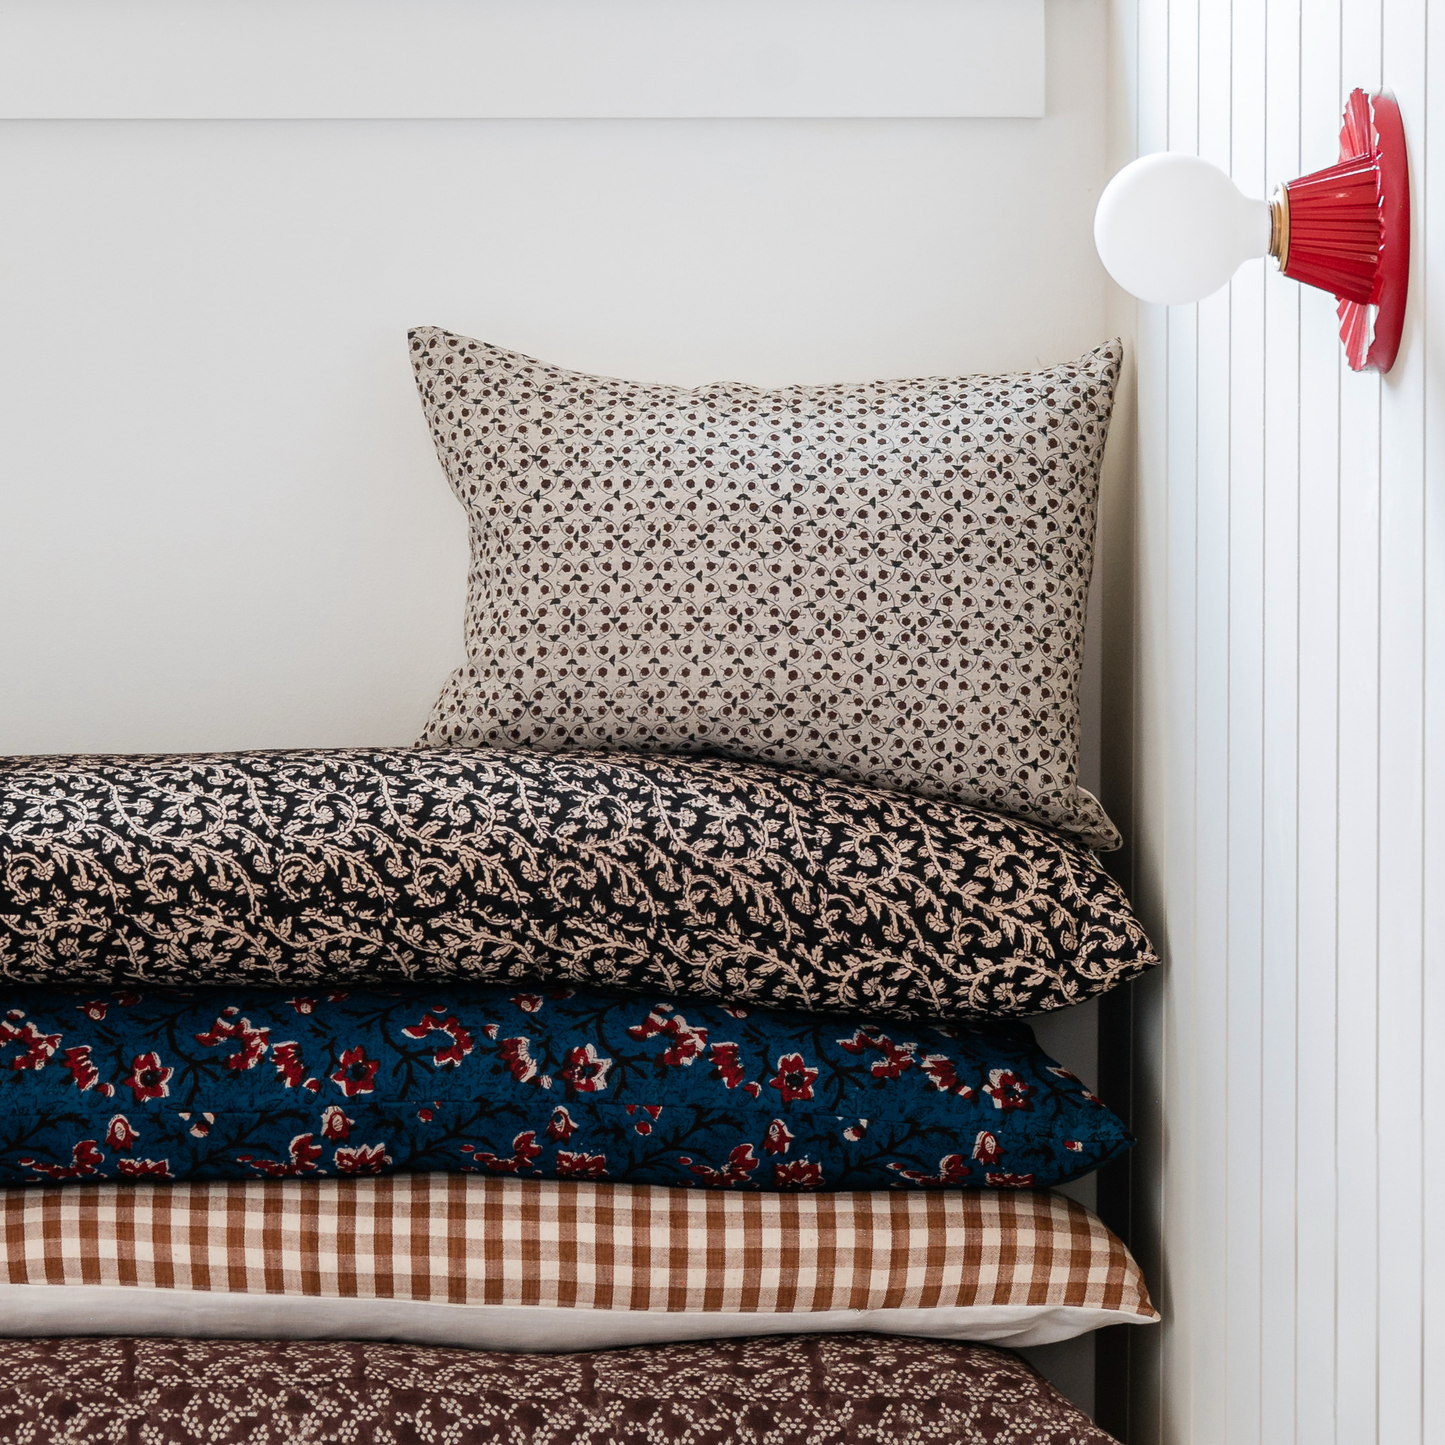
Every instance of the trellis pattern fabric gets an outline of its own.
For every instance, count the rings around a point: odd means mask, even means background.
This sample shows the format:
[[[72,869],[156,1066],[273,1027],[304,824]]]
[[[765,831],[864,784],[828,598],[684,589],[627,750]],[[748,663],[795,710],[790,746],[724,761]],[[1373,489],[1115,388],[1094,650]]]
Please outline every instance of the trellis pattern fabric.
[[[164,757],[18,758],[0,761],[0,977],[19,983],[271,984],[294,989],[414,980],[549,980],[871,1016],[957,1018],[1023,1014],[1069,1005],[1133,979],[1157,961],[1121,890],[1083,846],[1025,823],[951,803],[719,758],[406,748]]]
[[[145,1445],[307,1445],[344,1441],[349,1445],[519,1445],[835,1445],[911,1445],[924,1439],[961,1445],[1112,1445],[1108,1437],[1018,1356],[989,1348],[852,1335],[715,1342],[560,1355],[518,1355],[355,1343],[245,1343],[178,1339],[58,1339],[0,1343],[0,1439],[63,1445],[134,1442]]]
[[[688,389],[582,375],[428,326],[411,332],[412,362],[438,455],[472,525],[465,663],[448,682],[421,737],[424,744],[717,751],[1003,811],[1073,833],[1095,848],[1117,847],[1119,835],[1096,800],[1078,785],[1080,659],[1092,560],[1099,469],[1122,349],[1115,341],[1071,363],[1032,373],[761,390],[737,384]]]
[[[1122,1124],[1076,1077],[1042,1053],[1024,1024],[906,1026],[888,1032],[862,1017],[829,1017],[691,1001],[684,1012],[666,999],[588,989],[451,983],[368,991],[14,989],[0,993],[0,1069],[10,1075],[0,1119],[0,1180],[21,1183],[127,1178],[248,1178],[432,1170],[593,1179],[748,1190],[1027,1188],[1063,1183],[1123,1154],[1131,1140]]]

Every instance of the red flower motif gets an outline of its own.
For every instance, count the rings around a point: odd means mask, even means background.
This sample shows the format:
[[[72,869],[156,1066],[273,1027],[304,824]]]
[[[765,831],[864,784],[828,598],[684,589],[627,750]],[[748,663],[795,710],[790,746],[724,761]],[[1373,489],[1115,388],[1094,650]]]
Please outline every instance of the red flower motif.
[[[113,996],[118,1007],[132,1007],[140,1002],[141,994],[134,992],[122,992]]]
[[[108,1009],[107,1002],[100,1000],[93,1000],[77,1006],[78,1010],[83,1012],[89,1020],[99,1022],[105,1019]]]
[[[1077,1140],[1067,1139],[1062,1142],[1065,1149],[1071,1152],[1083,1153],[1083,1142]]]
[[[1008,1111],[1017,1109],[1032,1110],[1030,1096],[1037,1092],[1035,1086],[1027,1084],[1013,1071],[1002,1069],[990,1070],[990,1082],[983,1086],[983,1092],[991,1098],[996,1109]]]
[[[489,1152],[469,1150],[467,1146],[462,1146],[464,1152],[472,1152],[474,1160],[485,1165],[490,1172],[516,1174],[542,1153],[542,1147],[536,1143],[535,1131],[526,1131],[514,1137],[513,1144],[514,1153],[511,1158],[501,1158]]]
[[[298,1041],[285,1041],[275,1044],[272,1050],[272,1061],[281,1080],[286,1088],[290,1089],[302,1084],[307,1072],[301,1057]]]
[[[721,1171],[702,1164],[696,1164],[689,1156],[679,1156],[679,1163],[711,1185],[726,1186],[747,1181],[748,1174],[757,1169],[761,1161],[755,1156],[751,1143],[735,1146],[729,1155],[727,1164]]]
[[[691,1027],[683,1016],[672,1013],[672,1005],[661,1003],[654,1006],[642,1024],[627,1028],[628,1035],[639,1042],[660,1035],[672,1040],[671,1046],[661,1055],[661,1063],[666,1066],[691,1066],[707,1047],[707,1029]]]
[[[973,1158],[986,1166],[996,1165],[1003,1158],[1003,1152],[995,1135],[987,1131],[978,1131],[972,1153]]]
[[[62,1056],[62,1066],[70,1075],[77,1088],[83,1092],[95,1086],[99,1081],[99,1071],[91,1060],[91,1045],[68,1048]]]
[[[512,997],[511,1003],[524,1012],[535,1013],[539,1011],[543,1005],[543,1000],[539,995],[522,993]]]
[[[474,1037],[454,1015],[439,1019],[431,1015],[424,1015],[417,1024],[404,1027],[402,1032],[410,1037],[420,1039],[433,1031],[442,1033],[452,1040],[450,1044],[435,1053],[432,1060],[434,1067],[457,1066],[474,1050]]]
[[[629,1104],[624,1107],[628,1116],[635,1116],[640,1109],[647,1117],[636,1122],[634,1126],[635,1132],[644,1137],[650,1135],[652,1131],[652,1126],[660,1116],[663,1106],[659,1105],[641,1105]]]
[[[887,1167],[897,1172],[904,1178],[925,1187],[943,1187],[956,1185],[973,1172],[962,1156],[954,1153],[943,1157],[939,1162],[939,1171],[937,1175],[930,1175],[907,1169],[897,1162],[890,1162]]]
[[[362,1094],[374,1092],[374,1082],[381,1061],[368,1059],[362,1046],[358,1045],[342,1053],[338,1067],[329,1077],[342,1091],[345,1097],[350,1098]]]
[[[296,996],[286,1001],[298,1014],[309,1015],[313,1013],[317,1002],[314,998],[303,996]]]
[[[987,1184],[992,1187],[1013,1188],[1032,1188],[1034,1181],[1034,1174],[988,1173],[984,1176]]]
[[[0,1021],[0,1049],[12,1042],[19,1043],[25,1051],[10,1062],[13,1071],[37,1071],[43,1068],[59,1047],[62,1038],[61,1034],[46,1034],[39,1030],[33,1022],[27,1022],[18,1028],[8,1020]],[[21,1010],[12,1010],[8,1018],[17,1019],[24,1016]]]
[[[254,1068],[263,1058],[268,1048],[269,1032],[268,1028],[254,1029],[247,1018],[232,1022],[221,1016],[207,1032],[194,1035],[196,1040],[207,1047],[214,1047],[227,1040],[235,1040],[241,1043],[241,1050],[227,1056],[224,1061],[227,1069],[238,1072]],[[226,1010],[232,1014],[236,1010]]]
[[[214,1113],[208,1111],[202,1113],[200,1118],[190,1125],[188,1132],[194,1137],[203,1138],[208,1135],[214,1123],[215,1117]],[[184,1120],[189,1120],[191,1116],[187,1113],[183,1113],[179,1116]]]
[[[861,1140],[868,1126],[868,1119],[860,1118],[856,1124],[843,1130],[843,1138],[850,1142],[857,1142]]]
[[[105,1136],[105,1143],[112,1150],[129,1152],[139,1135],[124,1115],[118,1114],[110,1120]]]
[[[132,1090],[137,1104],[169,1096],[169,1082],[175,1073],[173,1068],[163,1066],[159,1055],[156,1051],[134,1056],[129,1077],[124,1080],[122,1086]]]
[[[774,1119],[768,1126],[764,1136],[763,1149],[770,1154],[783,1154],[787,1152],[795,1137],[781,1119]]]
[[[975,1090],[958,1078],[955,1066],[952,1060],[943,1055],[928,1055],[921,1062],[921,1069],[939,1091],[965,1099],[973,1097]]]
[[[883,1056],[872,1064],[870,1071],[874,1078],[896,1080],[913,1062],[913,1055],[917,1048],[917,1043],[894,1045],[889,1038],[872,1026],[864,1026],[859,1028],[851,1039],[841,1039],[836,1042],[848,1052],[861,1055],[868,1050],[877,1051]]]
[[[435,1116],[432,1109],[423,1107],[417,1111],[417,1116],[418,1120],[424,1123],[429,1123],[433,1121]]]
[[[95,1174],[104,1157],[92,1138],[78,1141],[72,1148],[72,1162],[68,1165],[42,1164],[30,1157],[23,1157],[18,1160],[20,1167],[30,1169],[40,1175],[56,1180],[86,1177]]]
[[[712,1067],[711,1072],[712,1078],[721,1080],[728,1089],[745,1088],[749,1087],[744,1083],[745,1072],[740,1059],[740,1045],[732,1042],[721,1042],[710,1045]]]
[[[819,1076],[819,1070],[807,1066],[800,1054],[794,1053],[779,1057],[777,1064],[777,1074],[768,1084],[781,1092],[781,1102],[785,1105],[795,1100],[811,1101],[813,1097],[813,1084]]]
[[[238,1162],[249,1165],[269,1177],[290,1177],[315,1171],[324,1148],[311,1133],[293,1137],[289,1147],[289,1159],[285,1162],[260,1159],[248,1154],[237,1156]]]
[[[567,1143],[579,1127],[565,1107],[559,1105],[554,1111],[550,1120],[545,1129],[545,1133],[549,1141]]]
[[[812,1189],[821,1187],[824,1181],[821,1166],[804,1159],[775,1163],[773,1167],[775,1185],[780,1188],[795,1188]]]
[[[532,1082],[538,1078],[538,1065],[531,1056],[529,1039],[525,1037],[510,1037],[502,1040],[497,1046],[496,1059],[509,1071],[516,1082],[523,1083]]]
[[[607,1175],[605,1154],[595,1154],[575,1153],[559,1150],[555,1160],[556,1173],[560,1177],[601,1178]]]
[[[349,1139],[350,1133],[356,1121],[348,1117],[340,1105],[329,1105],[323,1111],[321,1117],[321,1132],[324,1139],[331,1142],[343,1142]]]
[[[583,1046],[570,1049],[565,1057],[561,1075],[567,1086],[569,1094],[599,1092],[607,1088],[606,1075],[612,1064],[613,1060],[598,1055],[594,1046],[589,1043]]]
[[[368,1146],[360,1146],[353,1148],[339,1147],[335,1150],[334,1161],[339,1172],[377,1174],[392,1163],[383,1143]]]
[[[158,1160],[146,1159],[123,1159],[117,1161],[117,1169],[120,1175],[127,1177],[151,1177],[168,1178],[172,1177],[167,1159]]]

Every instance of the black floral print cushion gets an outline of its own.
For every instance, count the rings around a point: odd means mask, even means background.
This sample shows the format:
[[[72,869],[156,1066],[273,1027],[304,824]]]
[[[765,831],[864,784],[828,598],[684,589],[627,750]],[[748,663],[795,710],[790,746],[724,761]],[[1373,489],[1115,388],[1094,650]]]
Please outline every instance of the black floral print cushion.
[[[887,1031],[862,1018],[758,1010],[693,1000],[683,1009],[663,998],[545,985],[534,989],[456,982],[373,991],[11,989],[0,993],[0,1070],[9,1075],[0,1120],[0,1183],[30,1184],[122,1178],[235,1179],[441,1171],[731,1189],[1036,1188],[1062,1183],[1119,1156],[1131,1142],[1121,1122],[1070,1073],[1040,1052],[1026,1024],[907,1025]]]
[[[164,757],[20,758],[0,762],[0,977],[21,983],[352,985],[407,980],[549,980],[823,1011],[862,1011],[881,1017],[976,1018],[1027,1014],[1072,1004],[1133,979],[1157,961],[1121,890],[1082,845],[1039,828],[962,805],[726,759],[463,748],[317,751]]]
[[[682,752],[716,751],[1016,814],[1111,849],[1120,837],[1096,799],[1078,784],[1080,663],[1093,554],[1098,477],[1122,350],[1117,340],[1068,363],[1029,373],[760,390],[736,383],[689,389],[584,375],[428,326],[410,333],[413,368],[440,462],[471,523],[465,662],[446,684],[421,738],[428,745],[615,747]]]

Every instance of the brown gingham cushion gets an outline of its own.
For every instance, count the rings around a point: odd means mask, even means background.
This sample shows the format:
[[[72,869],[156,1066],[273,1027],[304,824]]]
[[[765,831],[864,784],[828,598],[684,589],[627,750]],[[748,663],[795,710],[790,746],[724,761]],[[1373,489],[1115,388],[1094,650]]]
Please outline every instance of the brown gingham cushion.
[[[1111,1445],[1111,1440],[1019,1357],[990,1348],[846,1335],[731,1341],[546,1356],[469,1352],[377,1344],[241,1343],[172,1339],[54,1339],[0,1343],[0,1441],[74,1445],[327,1445],[752,1445]]]
[[[597,747],[723,752],[1013,813],[1111,849],[1120,837],[1096,799],[1078,785],[1080,659],[1092,562],[1099,471],[1122,349],[1116,340],[1070,363],[1031,373],[760,390],[736,383],[689,389],[579,374],[428,326],[411,332],[412,363],[440,461],[471,522],[465,661],[446,685],[421,738],[426,745]]]
[[[1111,1322],[1147,1323],[1157,1318],[1131,1255],[1094,1215],[1072,1200],[1048,1192],[910,1194],[867,1191],[829,1195],[736,1195],[657,1187],[513,1180],[487,1176],[426,1174],[343,1180],[28,1188],[0,1191],[5,1256],[0,1267],[0,1333],[41,1333],[31,1306],[53,1307],[65,1289],[100,1287],[125,1294],[120,1310],[151,1308],[169,1291],[172,1309],[206,1294],[227,1296],[233,1313],[251,1297],[263,1319],[265,1302],[281,1296],[333,1302],[348,1334],[368,1336],[366,1306],[394,1302],[475,1308],[493,1324],[537,1312],[570,1327],[604,1327],[618,1343],[658,1337],[675,1317],[706,1315],[734,1334],[860,1327],[839,1312],[874,1311],[865,1326],[1033,1344]],[[491,1336],[469,1332],[464,1310],[447,1313],[454,1335],[425,1334],[428,1343],[473,1343]]]

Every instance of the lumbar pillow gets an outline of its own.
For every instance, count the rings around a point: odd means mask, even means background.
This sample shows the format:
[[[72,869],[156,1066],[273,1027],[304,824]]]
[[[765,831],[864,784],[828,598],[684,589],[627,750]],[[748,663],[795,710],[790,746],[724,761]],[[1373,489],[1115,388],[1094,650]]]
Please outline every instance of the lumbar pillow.
[[[465,663],[448,682],[423,733],[424,744],[722,752],[1008,812],[1075,834],[1097,849],[1118,846],[1118,833],[1096,800],[1078,785],[1079,675],[1100,466],[1121,350],[1115,341],[1073,362],[1034,373],[760,390],[735,384],[690,389],[581,375],[430,327],[411,332],[413,366],[440,460],[472,524]]]
[[[362,1271],[331,1242],[315,1250],[315,1216],[282,1211],[278,1200],[243,1223],[258,1230],[243,1237],[233,1212],[205,1255],[174,1247],[177,1264],[210,1277],[199,1289],[127,1288],[0,1285],[8,1333],[43,1337],[0,1341],[0,1430],[8,1440],[65,1442],[140,1440],[192,1445],[221,1441],[524,1442],[528,1445],[679,1445],[683,1442],[867,1442],[871,1445],[1116,1445],[1018,1355],[982,1346],[856,1333],[743,1339],[750,1316],[681,1313],[665,1291],[658,1307],[626,1309],[633,1333],[666,1343],[640,1348],[557,1347],[506,1333],[505,1314],[543,1314],[540,1307],[392,1302],[355,1286]],[[120,1227],[97,1249],[91,1213],[86,1236],[62,1215],[70,1239],[86,1238],[88,1274],[115,1273],[113,1238],[129,1256],[137,1209],[107,1210]],[[654,1255],[640,1254],[602,1270],[619,1296],[657,1260],[688,1262],[688,1250],[674,1247],[665,1216]],[[331,1296],[323,1301],[274,1292],[307,1274],[290,1266],[294,1241],[333,1267],[315,1272]],[[474,1255],[441,1255],[431,1280],[443,1302]],[[488,1353],[385,1342],[438,1336],[485,1340]],[[876,1316],[907,1310],[851,1310],[852,1320],[820,1322],[817,1330],[874,1331]],[[587,1311],[563,1309],[557,1334],[587,1339]],[[725,1275],[777,1280],[777,1270],[747,1257]],[[887,1255],[868,1252],[865,1291],[886,1275]],[[1076,1237],[1059,1241],[1071,1273],[1083,1267]],[[259,1280],[254,1294],[239,1293],[233,1281],[244,1267]],[[936,1295],[950,1270],[917,1271]],[[43,1258],[52,1260],[56,1231],[35,1235]],[[402,1289],[414,1278],[409,1251],[397,1263]],[[509,1234],[506,1258],[537,1253]],[[454,1215],[443,1217],[442,1243],[461,1233]],[[364,1251],[373,1249],[370,1229],[353,1231]],[[289,1337],[315,1334],[328,1342],[282,1343]],[[285,1238],[273,1255],[254,1241]],[[280,1326],[266,1334],[256,1327],[269,1314]],[[945,1240],[930,1229],[929,1246],[941,1251]],[[155,1256],[135,1250],[148,1274]],[[407,1323],[388,1333],[385,1315]],[[164,1330],[180,1338],[137,1337]],[[389,1233],[390,1214],[373,1222]]]
[[[388,991],[215,989],[197,991],[13,989],[0,998],[0,1055],[11,1065],[0,1120],[0,1181],[30,1183],[136,1178],[276,1178],[437,1171],[738,1189],[1033,1188],[1062,1183],[1121,1155],[1132,1141],[1121,1122],[1067,1070],[1042,1053],[1025,1024],[888,1026],[856,1016],[831,1018],[587,989],[434,983]]]
[[[1081,844],[1030,824],[961,805],[730,759],[611,753],[399,748],[153,757],[0,758],[0,875],[9,885],[0,914],[0,977],[20,983],[272,984],[296,989],[412,980],[550,980],[825,1011],[863,1010],[875,1015],[974,1017],[1033,1013],[1069,1005],[1134,979],[1157,961],[1122,891]]]

